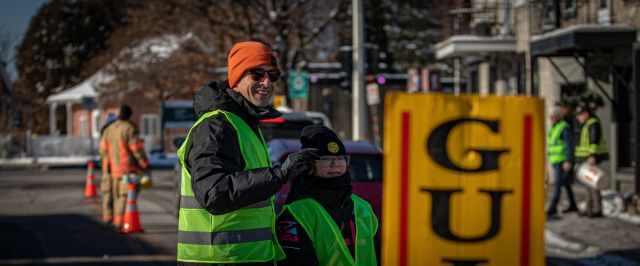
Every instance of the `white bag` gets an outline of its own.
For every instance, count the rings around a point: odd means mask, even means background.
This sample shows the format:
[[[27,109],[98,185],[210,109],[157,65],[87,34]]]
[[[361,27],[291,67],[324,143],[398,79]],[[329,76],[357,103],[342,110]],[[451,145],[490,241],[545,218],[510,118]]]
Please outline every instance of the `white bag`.
[[[605,172],[601,169],[595,165],[590,164],[586,162],[579,166],[577,173],[577,177],[580,182],[592,188],[600,190],[606,188],[609,184],[609,179]]]

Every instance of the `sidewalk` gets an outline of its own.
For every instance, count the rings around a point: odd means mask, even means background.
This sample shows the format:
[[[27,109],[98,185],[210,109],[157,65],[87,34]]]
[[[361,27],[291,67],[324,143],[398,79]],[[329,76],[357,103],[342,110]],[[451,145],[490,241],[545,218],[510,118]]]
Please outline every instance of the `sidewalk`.
[[[559,214],[555,216],[548,217],[545,232],[545,242],[547,261],[547,265],[575,265],[576,261],[580,265],[640,265],[640,215],[632,215],[624,211],[624,206],[621,198],[611,190],[603,193],[603,213],[605,217],[599,218],[580,217],[577,213]],[[585,210],[586,189],[578,184],[573,184],[573,190],[580,210]],[[568,207],[568,202],[565,191],[563,191],[558,209],[561,210]],[[547,205],[550,200],[553,192],[553,184],[547,186]]]
[[[58,156],[53,157],[32,157],[14,158],[0,159],[0,169],[9,168],[35,168],[58,167],[78,167],[85,166],[89,160],[98,160],[99,156],[70,156],[66,157]]]
[[[33,168],[64,167],[85,167],[88,161],[91,160],[99,164],[99,156],[95,155],[96,156],[61,156],[39,157],[29,157],[0,159],[0,169]],[[173,168],[175,163],[178,159],[176,153],[172,152],[168,153],[151,153],[148,158],[151,166],[154,169],[169,169]]]

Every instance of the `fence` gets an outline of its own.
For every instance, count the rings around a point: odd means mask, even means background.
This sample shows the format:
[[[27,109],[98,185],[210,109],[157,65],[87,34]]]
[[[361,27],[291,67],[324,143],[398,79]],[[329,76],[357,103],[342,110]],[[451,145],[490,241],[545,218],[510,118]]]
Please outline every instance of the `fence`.
[[[37,136],[30,139],[29,147],[29,156],[38,157],[56,157],[79,156],[98,155],[98,146],[99,140],[96,138],[93,139],[93,149],[91,149],[91,139],[87,137],[50,136]]]
[[[7,158],[24,157],[26,154],[26,149],[23,141],[21,142],[13,133],[8,135],[0,135],[0,158]]]

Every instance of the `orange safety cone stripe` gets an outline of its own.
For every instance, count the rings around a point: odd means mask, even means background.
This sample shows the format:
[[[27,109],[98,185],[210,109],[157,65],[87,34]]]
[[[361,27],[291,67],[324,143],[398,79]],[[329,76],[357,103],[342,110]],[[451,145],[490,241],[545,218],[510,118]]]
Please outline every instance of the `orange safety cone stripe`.
[[[143,231],[142,227],[140,223],[140,218],[138,210],[137,205],[136,185],[132,183],[129,185],[129,189],[126,202],[124,217],[123,219],[122,232],[126,234],[128,233],[141,232]]]

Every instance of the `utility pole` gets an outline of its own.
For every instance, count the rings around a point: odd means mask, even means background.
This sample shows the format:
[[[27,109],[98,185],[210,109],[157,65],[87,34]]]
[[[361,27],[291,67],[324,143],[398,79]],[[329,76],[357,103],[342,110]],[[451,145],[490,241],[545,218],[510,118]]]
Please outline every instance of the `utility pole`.
[[[353,90],[352,95],[352,138],[355,140],[362,140],[366,138],[366,111],[364,89],[364,33],[363,4],[363,0],[352,0],[352,40],[353,44],[352,55],[353,64],[352,77]]]

